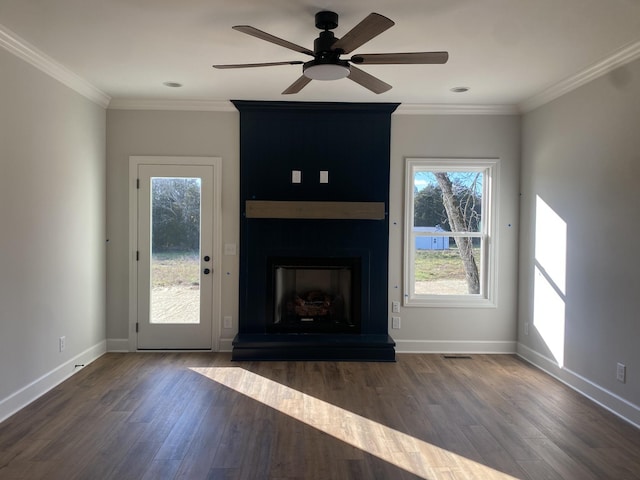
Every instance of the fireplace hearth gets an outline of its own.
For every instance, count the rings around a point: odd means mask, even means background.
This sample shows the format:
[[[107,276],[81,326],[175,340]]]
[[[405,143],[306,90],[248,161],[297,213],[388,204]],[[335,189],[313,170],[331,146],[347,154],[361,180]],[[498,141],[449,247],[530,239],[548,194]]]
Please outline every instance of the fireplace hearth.
[[[330,360],[395,361],[395,344],[388,334],[388,222],[390,117],[397,104],[342,104],[233,101],[240,112],[240,211],[239,331],[233,342],[232,360]],[[318,132],[328,140],[319,143]]]

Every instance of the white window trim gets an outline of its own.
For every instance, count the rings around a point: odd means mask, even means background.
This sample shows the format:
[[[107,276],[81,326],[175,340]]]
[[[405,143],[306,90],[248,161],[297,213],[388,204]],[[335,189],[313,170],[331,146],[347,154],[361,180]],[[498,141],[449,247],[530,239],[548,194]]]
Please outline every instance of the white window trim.
[[[406,158],[405,186],[404,250],[403,307],[443,307],[466,308],[496,308],[498,295],[496,276],[498,271],[497,252],[497,209],[500,161],[496,158]],[[483,201],[483,230],[478,235],[454,234],[445,231],[440,235],[436,232],[426,232],[424,236],[484,236],[481,271],[483,291],[478,295],[431,295],[414,293],[413,273],[415,254],[415,238],[422,235],[413,232],[414,210],[414,173],[420,170],[463,171],[485,171],[483,190],[483,197],[489,201]],[[484,208],[487,204],[490,208]]]

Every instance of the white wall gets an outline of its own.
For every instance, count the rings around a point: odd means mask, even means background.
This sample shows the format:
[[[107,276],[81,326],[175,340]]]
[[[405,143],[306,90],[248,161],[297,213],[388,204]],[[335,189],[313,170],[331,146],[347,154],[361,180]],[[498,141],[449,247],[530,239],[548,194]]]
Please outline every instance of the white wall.
[[[107,110],[107,235],[109,239],[107,255],[108,272],[107,301],[107,336],[111,350],[128,350],[128,337],[136,332],[129,332],[128,310],[129,306],[128,273],[129,250],[128,213],[129,204],[128,194],[129,156],[138,155],[181,156],[210,156],[222,158],[222,243],[239,243],[239,112],[197,112],[117,110]],[[237,331],[238,299],[238,256],[225,256],[219,251],[217,257],[222,259],[221,316],[233,316],[233,329],[222,329],[219,337],[222,350],[230,350],[233,337]]]
[[[389,293],[389,301],[402,301],[404,194],[405,162],[407,157],[449,157],[472,158],[487,157],[500,159],[499,183],[497,203],[498,265],[497,308],[456,308],[412,307],[400,308],[401,330],[388,330],[396,342],[398,351],[425,352],[514,352],[516,345],[518,217],[518,194],[520,147],[520,117],[507,115],[485,116],[425,116],[393,114],[392,119],[391,154]]]
[[[476,156],[501,158],[500,217],[500,301],[497,309],[446,309],[402,308],[402,329],[390,331],[400,350],[441,351],[448,349],[459,351],[515,351],[516,319],[518,176],[520,122],[518,116],[432,116],[392,115],[392,131],[391,220],[398,223],[391,227],[391,272],[390,299],[400,299],[400,291],[394,287],[401,281],[404,166],[404,156]],[[218,156],[223,158],[223,243],[238,243],[239,227],[239,114],[235,112],[189,112],[109,110],[107,116],[108,208],[108,272],[107,335],[111,347],[126,349],[129,333],[128,316],[128,183],[128,156],[133,155],[191,155]],[[231,340],[237,331],[238,286],[236,257],[223,257],[222,315],[232,315],[234,320],[233,329],[221,331],[221,349],[229,349]]]
[[[76,363],[86,363],[105,351],[105,110],[4,50],[0,48],[0,68],[2,83],[0,93],[0,421],[7,416],[72,373]],[[66,335],[66,350],[59,353],[58,338]]]
[[[640,262],[638,258],[638,243],[640,236],[640,131],[640,61],[636,61],[590,83],[524,116],[523,133],[519,332],[519,353],[640,426]],[[533,272],[536,262],[542,263],[549,278],[564,277],[566,285],[553,300],[540,301],[546,278]],[[544,237],[551,238],[556,250],[566,254],[566,262],[556,258],[555,266],[550,266],[541,250]],[[541,212],[536,209],[537,197],[542,199],[560,220],[554,228],[545,226]],[[627,364],[627,380],[625,384],[616,381],[616,362]],[[559,230],[563,221],[566,226],[566,242],[562,242]],[[558,268],[564,262],[567,272],[562,276]],[[552,333],[557,326],[560,340],[554,340]],[[534,239],[537,229],[540,239],[537,251]],[[554,341],[564,348],[564,354],[554,347]],[[550,307],[544,316],[536,316]],[[544,325],[544,317],[552,322]],[[525,323],[530,331],[525,335]]]

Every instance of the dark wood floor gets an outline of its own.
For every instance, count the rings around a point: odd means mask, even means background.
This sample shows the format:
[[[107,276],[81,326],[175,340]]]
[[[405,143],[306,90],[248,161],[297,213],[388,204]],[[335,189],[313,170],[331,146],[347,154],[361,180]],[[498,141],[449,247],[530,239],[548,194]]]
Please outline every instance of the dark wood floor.
[[[511,355],[475,356],[471,359],[446,359],[438,355],[398,355],[398,363],[279,362],[230,362],[228,354],[107,354],[40,399],[0,425],[0,479],[274,479],[482,479],[640,479],[640,431]]]

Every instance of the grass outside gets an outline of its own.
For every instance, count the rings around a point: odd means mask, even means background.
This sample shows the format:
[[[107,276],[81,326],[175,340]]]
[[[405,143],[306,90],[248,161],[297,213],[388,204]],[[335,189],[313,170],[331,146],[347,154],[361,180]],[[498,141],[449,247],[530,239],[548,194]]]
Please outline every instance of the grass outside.
[[[465,274],[464,267],[459,252],[457,248],[452,248],[448,250],[417,250],[415,254],[415,280],[425,282],[443,280],[465,280]],[[474,249],[474,254],[477,262],[480,263],[480,249]]]
[[[155,253],[152,257],[152,282],[150,322],[156,324],[196,324],[200,322],[200,294],[199,283],[200,273],[199,252],[168,252],[164,253]]]
[[[166,252],[164,253],[154,253],[152,257],[152,285],[154,288],[159,287],[169,287],[173,286],[194,287],[199,286],[200,273],[199,256],[199,252]]]

